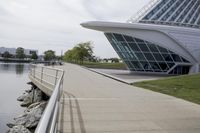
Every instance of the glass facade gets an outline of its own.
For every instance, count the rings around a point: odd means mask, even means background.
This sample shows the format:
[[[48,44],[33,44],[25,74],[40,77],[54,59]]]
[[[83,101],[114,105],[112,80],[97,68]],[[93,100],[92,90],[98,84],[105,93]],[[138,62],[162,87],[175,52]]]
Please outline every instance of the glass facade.
[[[187,74],[191,65],[191,63],[182,57],[171,51],[155,44],[141,39],[129,36],[113,33],[105,33],[106,36],[113,47],[118,54],[123,60],[131,71],[146,72],[153,72],[171,74]],[[179,64],[184,64],[183,66]]]

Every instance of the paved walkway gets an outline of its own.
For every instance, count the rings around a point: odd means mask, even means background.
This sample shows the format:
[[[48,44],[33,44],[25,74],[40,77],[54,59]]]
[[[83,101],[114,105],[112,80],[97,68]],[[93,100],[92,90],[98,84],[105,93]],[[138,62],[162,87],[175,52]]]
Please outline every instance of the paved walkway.
[[[68,64],[61,67],[66,70],[65,77],[64,86],[65,96],[62,102],[64,107],[61,111],[62,117],[62,122],[59,127],[61,133],[200,133],[200,106],[180,99],[157,93],[147,90],[131,86],[114,80],[103,76],[80,67],[76,65]]]

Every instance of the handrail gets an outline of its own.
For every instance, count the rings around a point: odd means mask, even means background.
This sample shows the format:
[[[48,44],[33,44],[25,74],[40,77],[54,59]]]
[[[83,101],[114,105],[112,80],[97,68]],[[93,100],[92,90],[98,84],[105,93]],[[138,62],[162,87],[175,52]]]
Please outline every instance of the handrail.
[[[57,127],[59,108],[59,103],[61,96],[63,84],[64,76],[64,71],[60,69],[53,68],[36,65],[31,64],[30,67],[30,76],[34,77],[32,78],[36,77],[35,72],[37,68],[41,68],[41,83],[42,83],[44,71],[45,69],[54,70],[56,73],[55,80],[53,84],[54,84],[54,88],[53,92],[45,109],[37,127],[35,131],[35,133],[56,133],[57,129],[58,125]],[[58,72],[61,72],[61,75],[58,80]]]
[[[126,21],[129,23],[139,22],[140,18],[141,18],[149,11],[155,6],[157,6],[155,5],[161,1],[162,0],[152,0],[147,4],[140,10],[135,14],[128,20]]]

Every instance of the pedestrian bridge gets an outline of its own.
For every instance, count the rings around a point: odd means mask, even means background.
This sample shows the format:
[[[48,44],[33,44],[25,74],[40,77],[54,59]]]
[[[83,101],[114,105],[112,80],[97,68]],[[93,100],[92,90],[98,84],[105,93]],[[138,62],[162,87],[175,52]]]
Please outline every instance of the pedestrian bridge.
[[[71,64],[64,64],[66,65],[55,67],[46,67],[35,65],[31,66],[30,72],[29,76],[32,82],[48,95],[51,96],[42,118],[35,132],[38,133],[47,133],[51,132],[64,133],[200,133],[200,106],[177,98],[128,85],[103,76],[79,66]]]

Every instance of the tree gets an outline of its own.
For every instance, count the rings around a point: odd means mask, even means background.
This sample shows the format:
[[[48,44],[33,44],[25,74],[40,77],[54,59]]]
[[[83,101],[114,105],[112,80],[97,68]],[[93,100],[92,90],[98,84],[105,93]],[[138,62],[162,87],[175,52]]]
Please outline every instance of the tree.
[[[65,51],[64,60],[66,61],[78,63],[78,62],[83,63],[84,60],[90,60],[93,56],[92,57],[93,52],[93,48],[91,44],[91,42],[87,42],[83,43],[80,43],[76,45],[73,49],[69,50],[66,53]]]
[[[91,42],[87,42],[83,43],[80,43],[76,45],[73,49],[74,53],[74,58],[78,61],[80,61],[80,63],[83,63],[84,60],[90,60],[88,59],[92,58],[93,51],[93,47],[91,46]]]
[[[46,61],[50,61],[55,59],[56,58],[55,53],[55,52],[56,51],[48,50],[44,52],[44,60]]]
[[[73,50],[69,50],[65,52],[64,56],[64,60],[70,62],[74,61],[73,60]]]
[[[5,58],[11,58],[11,54],[7,51],[5,51],[2,56]]]
[[[23,59],[25,58],[24,49],[25,48],[18,47],[16,50],[16,58]]]
[[[63,60],[63,56],[56,56],[56,59],[60,61]]]
[[[33,52],[31,56],[31,59],[37,60],[38,58],[38,56],[36,52]]]
[[[111,58],[113,64],[114,63],[119,63],[119,59],[117,58]]]
[[[76,47],[78,51],[77,50],[79,58],[82,63],[83,63],[83,60],[90,60],[88,59],[92,58],[93,50],[93,46],[92,48],[91,42],[87,42],[83,43],[79,43]]]

